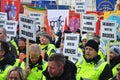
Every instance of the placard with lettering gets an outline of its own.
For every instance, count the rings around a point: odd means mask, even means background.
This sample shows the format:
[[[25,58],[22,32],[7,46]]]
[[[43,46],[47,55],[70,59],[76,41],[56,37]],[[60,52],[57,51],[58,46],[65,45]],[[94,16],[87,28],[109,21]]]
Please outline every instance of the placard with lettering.
[[[78,50],[79,38],[79,34],[76,34],[72,33],[70,34],[65,34],[64,46],[63,50],[63,54],[67,56],[77,56]]]
[[[89,32],[96,32],[96,23],[97,17],[95,15],[87,14],[83,14],[82,19],[82,31]]]
[[[23,38],[28,38],[28,39],[36,41],[36,30],[35,23],[35,19],[25,16],[21,16],[19,20],[20,32],[20,36],[25,37]]]
[[[7,20],[7,13],[3,12],[0,12],[0,20]]]
[[[76,0],[75,3],[75,12],[78,13],[85,13],[86,11],[86,6],[85,1],[78,1]]]
[[[0,20],[0,27],[4,27],[5,25],[5,21],[7,20]]]
[[[7,36],[15,37],[17,33],[16,34],[17,28],[17,21],[14,21],[8,20],[6,21],[5,22],[5,28],[4,26],[5,30],[6,28]]]
[[[41,20],[43,19],[42,16],[43,18],[42,13],[38,12],[40,13],[36,12],[30,12],[29,15],[31,18],[35,18],[36,22],[36,28],[38,28],[43,25],[44,21],[45,20]],[[41,25],[41,23],[42,23],[42,24]]]
[[[101,38],[100,41],[99,50],[104,54],[102,55],[107,55],[106,52],[107,54],[106,50],[106,46],[105,43]]]
[[[114,21],[108,20],[102,20],[101,23],[101,34],[100,32],[101,39],[110,40],[116,40],[117,36],[117,28],[118,24]]]

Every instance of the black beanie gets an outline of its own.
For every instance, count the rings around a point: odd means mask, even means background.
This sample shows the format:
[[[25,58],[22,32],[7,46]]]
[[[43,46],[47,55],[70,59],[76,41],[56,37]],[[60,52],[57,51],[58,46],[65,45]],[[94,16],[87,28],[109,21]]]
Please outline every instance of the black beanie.
[[[92,39],[90,40],[86,43],[85,47],[88,46],[92,48],[97,52],[98,52],[99,46],[97,42],[94,40]]]

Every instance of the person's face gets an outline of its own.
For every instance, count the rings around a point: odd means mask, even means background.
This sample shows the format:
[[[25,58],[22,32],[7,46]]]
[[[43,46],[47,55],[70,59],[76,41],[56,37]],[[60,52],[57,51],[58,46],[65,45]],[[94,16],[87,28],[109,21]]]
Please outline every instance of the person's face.
[[[49,40],[44,36],[39,36],[40,43],[43,44],[48,44],[49,42]]]
[[[39,60],[40,52],[36,52],[32,51],[30,53],[30,59],[33,64],[34,64]]]
[[[12,71],[9,76],[8,80],[21,80],[18,72],[16,71]]]
[[[62,63],[61,65],[57,65],[55,61],[48,61],[48,72],[51,78],[52,77],[57,77],[61,75],[64,67],[63,67]]]
[[[41,32],[45,32],[45,29],[41,28],[40,30]]]
[[[26,47],[26,45],[24,41],[20,39],[19,38],[18,43],[19,47],[22,49]]]
[[[110,56],[110,60],[111,60],[117,57],[117,55],[110,51],[110,55],[108,56]]]
[[[82,44],[84,47],[87,41],[87,39],[84,39],[82,40]]]
[[[6,38],[7,37],[4,32],[2,28],[0,28],[0,40],[4,41]]]
[[[86,46],[85,49],[85,58],[89,60],[90,60],[96,57],[97,56],[97,52],[92,48],[88,46]]]
[[[4,50],[0,50],[0,59],[3,58],[3,57],[5,53],[5,51]]]

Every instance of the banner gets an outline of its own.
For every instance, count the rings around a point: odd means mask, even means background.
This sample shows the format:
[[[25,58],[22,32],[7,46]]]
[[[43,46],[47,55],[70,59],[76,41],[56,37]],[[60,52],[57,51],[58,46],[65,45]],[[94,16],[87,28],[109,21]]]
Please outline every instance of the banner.
[[[48,5],[56,5],[56,0],[32,0],[32,4],[36,5],[36,7],[41,8],[45,8],[47,4]]]
[[[65,29],[64,28],[65,22],[65,20],[68,16],[69,10],[48,10],[48,15],[47,13],[48,21],[49,25],[54,27],[53,28],[53,29],[56,34],[61,30]]]
[[[42,13],[34,12],[30,12],[29,17],[34,18],[36,21],[36,30],[38,33],[40,28],[42,25],[40,24],[44,24],[40,22],[44,22],[42,20]]]
[[[41,21],[40,22],[40,26],[45,26],[45,23],[46,11],[45,9],[37,8],[33,7],[23,6],[24,8],[24,15],[29,16],[32,12],[37,13],[42,15],[40,15]]]
[[[108,40],[113,40],[113,41],[117,39],[116,36],[117,38],[116,32],[118,31],[116,30],[118,25],[117,24],[115,21],[107,20],[102,20],[101,23],[101,34],[100,35],[101,39]]]
[[[117,30],[117,40],[120,41],[120,11],[113,11],[109,12],[104,12],[104,19],[115,21],[116,21],[118,25]]]
[[[72,33],[70,34],[65,34],[64,44],[63,53],[65,56],[77,56],[78,52],[78,48],[79,40],[79,34]]]
[[[17,21],[10,21],[12,20],[7,21],[9,20],[5,21],[5,25],[4,28],[6,29],[7,35],[7,36],[11,37],[15,37],[17,33],[16,29],[17,31]]]
[[[2,12],[6,12],[7,14],[8,19],[11,20],[18,20],[19,13],[20,9],[20,0],[1,0],[1,10]]]
[[[76,32],[77,29],[80,28],[80,14],[79,13],[75,13],[75,11],[69,11],[69,17],[68,26],[70,30],[70,31],[75,32]]]
[[[86,5],[85,1],[78,1],[76,0],[75,3],[75,12],[78,13],[85,13],[86,11]]]
[[[115,6],[115,0],[96,0],[96,11],[100,12],[107,11],[113,11]]]
[[[20,37],[23,37],[27,39],[27,38],[31,40],[36,41],[36,30],[35,23],[35,19],[25,16],[21,16],[19,20],[20,32]]]
[[[7,20],[7,13],[3,12],[0,12],[0,20]]]
[[[91,14],[96,16],[97,17],[96,26],[96,33],[95,31],[96,35],[96,36],[100,36],[100,23],[102,19],[103,21],[103,12],[99,12],[91,11],[87,11],[86,14]]]
[[[82,31],[95,33],[96,31],[96,23],[95,25],[97,18],[95,15],[89,14],[83,14],[82,17]]]
[[[0,20],[0,27],[4,27],[5,25],[5,21],[7,20]]]

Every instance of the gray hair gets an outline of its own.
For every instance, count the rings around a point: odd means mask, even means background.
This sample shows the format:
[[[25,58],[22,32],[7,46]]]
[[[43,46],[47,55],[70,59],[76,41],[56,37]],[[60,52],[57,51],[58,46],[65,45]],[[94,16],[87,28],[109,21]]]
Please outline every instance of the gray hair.
[[[59,67],[61,64],[65,64],[65,56],[64,55],[59,53],[54,53],[56,54],[52,54],[49,58],[48,61],[55,61],[58,65]]]

